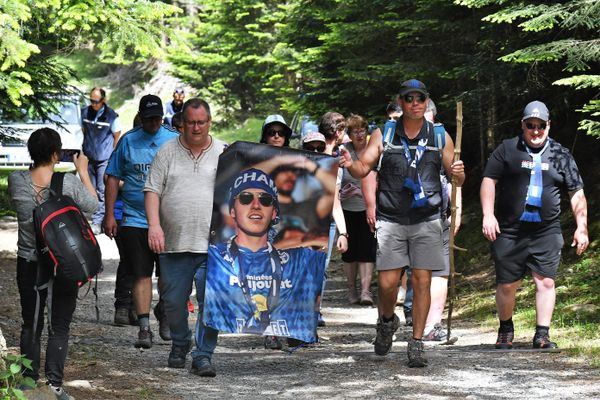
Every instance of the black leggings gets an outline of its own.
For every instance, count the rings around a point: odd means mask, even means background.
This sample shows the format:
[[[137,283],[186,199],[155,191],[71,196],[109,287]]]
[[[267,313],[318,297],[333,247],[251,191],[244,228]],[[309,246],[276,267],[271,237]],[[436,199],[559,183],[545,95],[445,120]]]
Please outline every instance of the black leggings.
[[[52,333],[49,333],[46,354],[45,372],[47,381],[57,386],[62,386],[64,366],[68,351],[68,340],[70,324],[75,310],[78,290],[76,283],[58,280],[54,282],[52,301]],[[33,370],[26,370],[24,374],[37,381],[39,377],[40,357],[40,338],[44,325],[44,312],[47,294],[46,290],[40,292],[40,309],[35,336],[33,330],[34,317],[36,304],[36,292],[34,288],[37,276],[37,262],[30,262],[19,256],[17,262],[17,282],[19,290],[23,321],[20,342],[20,352],[32,361]]]

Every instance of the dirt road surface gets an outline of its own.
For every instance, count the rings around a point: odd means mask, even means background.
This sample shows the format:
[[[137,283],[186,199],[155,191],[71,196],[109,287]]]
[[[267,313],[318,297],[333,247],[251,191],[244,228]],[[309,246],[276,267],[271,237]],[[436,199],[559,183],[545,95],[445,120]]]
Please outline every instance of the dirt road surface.
[[[262,337],[228,334],[220,334],[218,347],[213,359],[217,372],[217,378],[200,378],[188,372],[191,362],[189,358],[185,369],[171,369],[166,366],[170,343],[162,341],[156,334],[154,347],[146,352],[133,348],[137,327],[113,327],[113,293],[118,254],[114,243],[100,235],[106,267],[98,282],[101,314],[99,324],[95,321],[93,295],[79,301],[71,329],[71,339],[65,375],[68,391],[77,399],[261,399],[284,398],[317,399],[325,398],[398,399],[600,399],[600,374],[583,360],[573,357],[567,350],[557,353],[531,352],[529,332],[517,336],[517,347],[524,350],[499,352],[493,349],[495,332],[483,330],[473,322],[457,320],[453,332],[460,338],[455,346],[426,346],[430,367],[413,370],[406,365],[406,342],[412,333],[403,325],[397,333],[392,352],[382,358],[373,353],[372,341],[375,335],[376,308],[347,305],[340,262],[332,263],[323,311],[327,326],[319,329],[320,343],[289,353],[264,349]],[[20,309],[15,279],[16,225],[5,221],[0,227],[0,274],[0,325],[11,351],[17,351],[20,325]],[[151,322],[154,332],[159,331],[153,316]],[[396,311],[402,317],[401,308]]]

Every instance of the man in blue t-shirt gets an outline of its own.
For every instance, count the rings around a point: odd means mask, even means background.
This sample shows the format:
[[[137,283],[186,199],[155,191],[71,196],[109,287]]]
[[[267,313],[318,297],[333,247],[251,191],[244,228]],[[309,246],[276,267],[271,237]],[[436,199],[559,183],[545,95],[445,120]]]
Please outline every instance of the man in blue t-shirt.
[[[297,248],[282,250],[275,249],[268,240],[269,230],[278,221],[279,207],[275,183],[271,177],[259,169],[248,169],[240,173],[234,180],[231,188],[229,202],[230,214],[236,225],[236,233],[228,242],[210,246],[209,250],[204,315],[206,324],[223,331],[292,337],[309,343],[316,341],[315,305],[321,289],[324,272],[326,253],[306,248]]]
[[[135,348],[152,348],[152,334],[149,327],[149,314],[152,298],[152,274],[158,258],[148,246],[148,225],[144,205],[143,189],[150,165],[161,145],[178,136],[176,132],[162,125],[163,109],[160,98],[154,95],[144,95],[140,101],[138,114],[141,120],[141,126],[135,128],[124,135],[111,155],[106,172],[108,179],[106,185],[106,206],[104,224],[105,234],[110,238],[120,235],[124,250],[123,258],[130,265],[135,278],[133,297],[140,328]],[[114,207],[119,189],[119,181],[124,181],[120,192],[123,203],[123,218],[119,227],[114,217]]]

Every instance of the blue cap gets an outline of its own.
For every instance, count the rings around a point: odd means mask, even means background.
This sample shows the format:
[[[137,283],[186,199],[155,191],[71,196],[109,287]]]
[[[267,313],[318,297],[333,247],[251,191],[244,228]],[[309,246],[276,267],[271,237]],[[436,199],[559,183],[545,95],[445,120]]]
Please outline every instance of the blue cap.
[[[260,189],[272,195],[274,199],[274,206],[279,215],[279,206],[277,194],[277,188],[272,177],[259,169],[251,168],[241,172],[233,181],[229,195],[229,208],[232,209],[235,198],[240,193],[248,189]]]
[[[414,92],[418,92],[428,96],[429,94],[426,87],[424,83],[416,79],[411,79],[402,83],[399,91],[399,95],[402,96],[409,93]]]

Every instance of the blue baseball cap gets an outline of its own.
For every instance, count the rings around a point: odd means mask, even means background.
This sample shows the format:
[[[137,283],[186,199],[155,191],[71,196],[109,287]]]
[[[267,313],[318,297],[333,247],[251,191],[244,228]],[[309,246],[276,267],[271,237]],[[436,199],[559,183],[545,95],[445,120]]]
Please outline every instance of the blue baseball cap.
[[[424,83],[416,79],[411,79],[402,83],[399,91],[399,95],[402,96],[409,93],[414,92],[418,92],[423,94],[427,96],[429,95],[428,91]]]
[[[260,189],[273,196],[274,200],[274,206],[279,216],[279,206],[277,194],[277,188],[272,177],[259,169],[251,168],[241,172],[235,178],[230,189],[229,198],[229,209],[231,210],[236,197],[242,192],[248,189]]]

